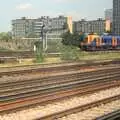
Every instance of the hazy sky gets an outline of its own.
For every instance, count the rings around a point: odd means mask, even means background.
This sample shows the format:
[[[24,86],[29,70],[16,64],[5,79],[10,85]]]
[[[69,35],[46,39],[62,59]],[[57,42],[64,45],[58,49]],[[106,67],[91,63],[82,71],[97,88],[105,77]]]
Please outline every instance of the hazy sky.
[[[104,10],[107,9],[112,8],[112,1],[114,0],[1,0],[0,9],[0,32],[5,31],[11,30],[11,20],[14,19],[19,18],[24,16],[28,17],[32,17],[34,18],[42,16],[50,16],[52,17],[60,15],[66,15],[73,16],[73,19],[76,20],[80,20],[81,18],[92,19],[96,19],[99,17],[104,17]]]

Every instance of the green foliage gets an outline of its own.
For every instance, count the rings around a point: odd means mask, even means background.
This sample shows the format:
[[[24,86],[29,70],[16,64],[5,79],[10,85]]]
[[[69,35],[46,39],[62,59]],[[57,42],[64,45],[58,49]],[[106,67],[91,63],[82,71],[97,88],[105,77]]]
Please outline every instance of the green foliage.
[[[36,62],[40,63],[44,61],[44,57],[45,55],[43,51],[42,44],[42,42],[38,41],[34,43],[36,47],[36,53],[35,51],[36,57]]]
[[[50,52],[55,53],[59,52],[59,47],[62,45],[61,40],[57,40],[53,39],[54,40],[51,39],[49,40],[48,40],[47,44],[47,48],[46,52]]]
[[[71,45],[79,47],[80,46],[80,42],[82,42],[84,40],[85,36],[84,34],[73,33],[72,35],[69,31],[65,33],[62,35],[62,41],[63,45],[70,45],[71,47]]]
[[[72,40],[72,45],[79,47],[80,45],[80,35],[77,33],[73,33],[72,38],[71,42]]]
[[[71,42],[72,38],[72,34],[68,31],[68,32],[62,34],[62,41],[63,45],[72,45],[72,42],[71,44],[72,40]]]
[[[60,52],[63,53],[61,55],[61,59],[64,60],[72,60],[76,61],[79,60],[79,54],[80,50],[79,52],[78,49],[76,47],[72,46],[64,46],[62,47]]]
[[[64,22],[63,29],[68,30],[68,25],[69,24],[65,23]]]
[[[20,44],[18,47],[19,51],[22,47]]]
[[[12,39],[12,35],[11,37],[8,33],[3,32],[1,33],[0,34],[0,40],[6,40],[6,42],[7,42]]]
[[[44,61],[44,55],[42,51],[36,51],[36,62],[41,63]]]
[[[41,49],[42,51],[43,48],[42,43],[43,45],[42,41],[37,41],[33,44],[35,45],[37,49]]]
[[[9,49],[3,48],[0,47],[0,51],[11,51]]]

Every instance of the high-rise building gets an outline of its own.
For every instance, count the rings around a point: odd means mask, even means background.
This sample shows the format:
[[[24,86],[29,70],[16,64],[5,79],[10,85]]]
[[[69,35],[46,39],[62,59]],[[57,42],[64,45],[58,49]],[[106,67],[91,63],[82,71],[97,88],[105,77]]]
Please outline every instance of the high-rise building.
[[[110,20],[112,23],[113,19],[113,9],[106,9],[105,12],[105,20]]]
[[[112,29],[113,33],[117,34],[115,35],[120,35],[120,0],[113,0],[113,24]]]

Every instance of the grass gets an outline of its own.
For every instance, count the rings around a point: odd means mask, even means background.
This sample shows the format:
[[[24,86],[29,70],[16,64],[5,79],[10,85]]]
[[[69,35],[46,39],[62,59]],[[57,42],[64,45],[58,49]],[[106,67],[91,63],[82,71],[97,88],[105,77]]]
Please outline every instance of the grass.
[[[33,63],[33,59],[19,59],[18,62],[5,63],[1,64],[0,63],[0,67],[10,67],[19,66],[28,65],[32,65],[36,63]]]
[[[35,58],[31,59],[19,59],[18,63],[16,62],[10,63],[6,63],[0,64],[0,67],[12,67],[19,66],[30,65],[34,65],[47,64],[54,63],[58,63],[62,62],[60,58],[58,57],[49,57],[45,58],[44,62],[40,63],[33,62],[35,61]]]
[[[79,55],[79,60],[104,60],[108,59],[109,60],[120,59],[120,53],[104,52],[98,52],[94,53],[88,52],[80,52]]]
[[[45,59],[45,63],[59,63],[63,61],[59,58],[61,57],[50,57]]]
[[[116,59],[120,59],[120,52],[111,52],[107,51],[103,52],[105,51],[93,52],[88,52],[82,51],[78,48],[73,46],[63,46],[61,49],[61,54],[62,52],[61,59],[64,60],[78,61],[83,60],[81,61],[88,60],[94,60],[92,61],[97,60],[107,60],[105,59],[111,60]]]
[[[77,55],[77,60],[72,60],[74,59],[70,60],[69,59],[65,60],[62,60],[60,56],[54,57],[53,56],[51,57],[46,56],[44,60],[44,62],[40,63],[35,63],[35,58],[31,59],[22,59],[17,62],[19,63],[15,62],[17,63],[12,63],[0,64],[0,67],[6,67],[19,66],[28,65],[41,64],[45,64],[56,63],[60,63],[64,61],[69,61],[73,62],[73,61],[75,62],[76,61],[80,62],[79,61],[89,60],[92,61],[96,61],[111,60],[120,59],[120,53],[104,52],[87,52],[81,51],[77,49],[76,48],[76,52],[73,52],[73,54]],[[70,56],[71,54],[71,53],[69,54]],[[73,57],[75,57],[74,55]],[[66,56],[66,53],[65,54]]]
[[[8,49],[2,48],[0,48],[0,52],[2,52],[6,51],[4,52],[9,51],[13,51]]]

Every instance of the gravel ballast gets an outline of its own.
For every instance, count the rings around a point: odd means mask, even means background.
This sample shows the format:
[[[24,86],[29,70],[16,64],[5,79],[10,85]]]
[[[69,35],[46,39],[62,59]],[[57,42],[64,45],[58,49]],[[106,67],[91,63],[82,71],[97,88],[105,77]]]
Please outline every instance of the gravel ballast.
[[[33,108],[29,108],[25,110],[19,111],[15,113],[0,115],[0,120],[30,120],[44,116],[50,114],[64,110],[75,107],[79,105],[81,105],[96,101],[97,100],[99,100],[116,95],[120,94],[120,87],[116,87],[118,88],[114,88],[106,90],[101,91],[91,94],[83,96],[69,98],[69,99],[62,100],[59,102],[54,102],[53,104],[49,104],[44,106],[37,106]],[[83,111],[82,113],[76,114],[75,114],[65,117],[59,119],[66,120],[79,120],[85,116],[83,115],[87,115],[88,117],[88,114],[85,114]],[[120,107],[120,101],[115,104],[116,105],[117,105],[119,109]],[[94,107],[95,111],[98,111],[99,114],[99,109],[95,108]],[[98,116],[97,113],[98,112],[96,112],[96,116]],[[87,119],[81,119],[84,120],[89,120]],[[91,109],[90,111],[92,111]],[[101,109],[100,111],[102,111]],[[101,115],[100,113],[99,115]],[[80,116],[81,114],[81,118]],[[103,106],[104,108],[104,105]],[[109,109],[109,106],[108,107]],[[112,110],[112,107],[111,108]]]

